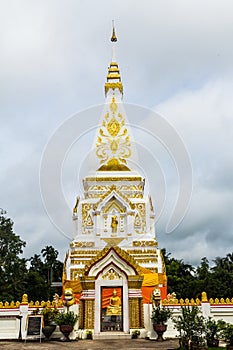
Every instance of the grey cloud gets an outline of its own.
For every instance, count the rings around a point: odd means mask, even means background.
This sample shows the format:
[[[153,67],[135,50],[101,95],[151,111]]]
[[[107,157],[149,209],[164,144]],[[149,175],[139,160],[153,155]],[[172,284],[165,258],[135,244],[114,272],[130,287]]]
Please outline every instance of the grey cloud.
[[[203,255],[211,257],[227,253],[232,246],[232,220],[230,210],[232,206],[232,141],[233,137],[232,112],[232,96],[233,54],[232,43],[233,25],[232,18],[233,3],[229,1],[220,2],[206,1],[149,1],[142,3],[129,0],[114,6],[114,1],[36,1],[32,3],[23,0],[1,3],[0,22],[2,54],[0,58],[1,70],[1,138],[1,204],[16,223],[16,230],[27,242],[26,254],[30,256],[51,242],[61,253],[61,260],[68,247],[68,240],[57,231],[50,222],[42,205],[38,182],[40,161],[44,146],[55,129],[71,114],[79,110],[104,101],[103,87],[111,54],[110,35],[112,18],[115,18],[116,28],[119,40],[117,44],[117,59],[121,70],[124,87],[124,99],[140,105],[155,106],[174,126],[182,137],[191,155],[194,173],[194,193],[189,212],[173,235],[164,235],[164,224],[169,216],[170,204],[175,195],[176,181],[172,167],[162,152],[158,156],[168,184],[166,205],[157,226],[157,233],[160,246],[164,246],[176,256],[197,263]],[[64,176],[64,186],[69,207],[73,205],[77,194],[68,183],[70,176]],[[156,205],[159,188],[150,185]],[[154,172],[149,163],[148,172]],[[153,151],[161,152],[158,145]],[[133,122],[134,116],[129,115],[129,120]],[[68,164],[67,171],[72,171],[72,167]],[[72,181],[75,187],[75,175]],[[190,253],[190,243],[193,248]],[[71,217],[63,219],[69,221]]]

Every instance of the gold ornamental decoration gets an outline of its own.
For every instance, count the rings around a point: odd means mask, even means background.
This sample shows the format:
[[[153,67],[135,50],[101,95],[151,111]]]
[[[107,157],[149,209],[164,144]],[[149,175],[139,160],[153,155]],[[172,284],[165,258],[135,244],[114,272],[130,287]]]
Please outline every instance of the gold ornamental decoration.
[[[96,146],[97,147],[96,154],[100,160],[101,167],[97,170],[104,171],[127,171],[131,170],[127,167],[126,159],[131,156],[131,144],[130,137],[128,134],[128,130],[125,126],[125,122],[123,116],[118,110],[118,103],[117,105],[114,95],[109,106],[109,111],[105,115],[102,123],[102,127],[100,128]]]

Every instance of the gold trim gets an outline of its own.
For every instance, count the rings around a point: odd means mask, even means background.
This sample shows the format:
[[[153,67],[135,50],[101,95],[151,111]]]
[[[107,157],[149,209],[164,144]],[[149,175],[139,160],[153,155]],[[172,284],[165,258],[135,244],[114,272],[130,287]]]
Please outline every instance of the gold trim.
[[[153,246],[157,247],[158,243],[154,240],[146,241],[148,240],[139,240],[137,241],[133,241],[133,246],[136,247],[146,247],[151,246],[149,247]]]
[[[143,178],[139,176],[137,177],[123,176],[121,175],[117,177],[115,176],[110,177],[107,175],[104,177],[88,177],[84,179],[84,181],[95,182],[108,182],[125,181],[139,181],[141,182],[145,180]]]
[[[127,203],[128,203],[131,209],[134,209],[135,205],[135,204],[130,201],[125,195],[118,191],[117,187],[114,185],[112,185],[109,190],[110,191],[106,192],[94,206],[94,209],[97,209],[100,203],[102,203],[104,199],[108,196],[114,191]]]
[[[112,90],[119,89],[120,92],[123,93],[123,86],[122,82],[106,82],[105,85],[105,95],[107,95],[107,94],[109,90],[110,89],[114,89]]]
[[[82,241],[78,242],[74,242],[72,243],[72,247],[89,247],[87,248],[91,247],[94,247],[95,245],[95,243],[94,242],[86,241]]]
[[[100,238],[106,243],[107,243],[106,247],[114,247],[119,245],[124,238],[118,237],[110,237],[108,238]]]
[[[128,287],[131,289],[139,289],[141,288],[144,277],[142,276],[128,276]]]
[[[95,276],[84,276],[86,277],[81,277],[80,279],[81,285],[83,290],[94,290],[95,288]]]

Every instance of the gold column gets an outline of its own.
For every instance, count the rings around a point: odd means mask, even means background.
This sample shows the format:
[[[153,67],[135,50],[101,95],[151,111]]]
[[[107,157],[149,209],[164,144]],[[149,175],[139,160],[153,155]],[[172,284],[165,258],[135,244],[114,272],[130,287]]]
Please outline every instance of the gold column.
[[[144,326],[144,315],[143,306],[143,302],[142,298],[131,298],[129,299],[130,317],[130,328],[143,328]]]
[[[138,298],[131,298],[129,299],[130,313],[130,328],[140,328],[139,306],[138,302]]]
[[[141,328],[144,328],[144,309],[143,298],[141,298],[139,299],[140,309],[140,322]]]
[[[82,329],[84,328],[84,316],[83,318],[84,305],[85,301],[81,300],[80,301],[79,317],[79,328]]]
[[[84,329],[93,329],[94,327],[94,299],[86,299],[85,302],[85,306],[84,311],[85,309],[84,320]]]

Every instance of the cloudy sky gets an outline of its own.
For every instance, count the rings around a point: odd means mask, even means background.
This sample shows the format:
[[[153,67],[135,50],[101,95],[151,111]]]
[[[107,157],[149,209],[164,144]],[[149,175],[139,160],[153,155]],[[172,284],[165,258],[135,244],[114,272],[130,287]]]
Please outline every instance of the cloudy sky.
[[[156,160],[151,163],[149,157],[142,162],[142,170],[149,180],[156,181],[149,186],[159,218],[157,225],[157,237],[160,247],[164,247],[176,257],[197,265],[202,257],[207,256],[210,261],[217,256],[224,256],[233,250],[233,165],[232,161],[233,139],[233,41],[233,4],[231,0],[210,0],[202,1],[172,0],[118,1],[40,0],[0,1],[0,89],[0,110],[1,122],[0,141],[1,163],[0,181],[1,186],[0,205],[15,222],[15,231],[26,241],[25,256],[29,257],[38,252],[46,245],[53,245],[60,253],[59,257],[62,261],[72,236],[70,232],[62,233],[52,224],[42,202],[40,186],[40,168],[46,146],[58,129],[79,112],[94,107],[93,126],[97,125],[104,100],[104,85],[108,66],[111,59],[111,45],[109,40],[112,20],[114,18],[119,41],[116,50],[124,87],[124,103],[141,106],[162,116],[182,139],[191,160],[193,172],[193,189],[189,209],[181,224],[172,233],[166,234],[166,226],[173,208],[179,185],[174,165],[169,164],[169,157],[159,144],[147,145]],[[66,153],[62,171],[62,188],[69,211],[62,217],[68,228],[71,223],[72,208],[79,193],[81,174],[85,173],[86,158],[79,155],[90,152],[93,142],[94,131],[91,130]],[[160,184],[165,184],[166,197],[162,213],[160,205],[156,205],[156,199],[160,197],[159,179],[163,179]],[[85,122],[81,112],[77,129],[77,138]],[[55,212],[59,204],[52,195]],[[60,148],[64,146],[66,136],[62,135]],[[140,144],[144,145],[146,138],[142,133]],[[129,122],[133,122],[134,115],[128,115]]]

